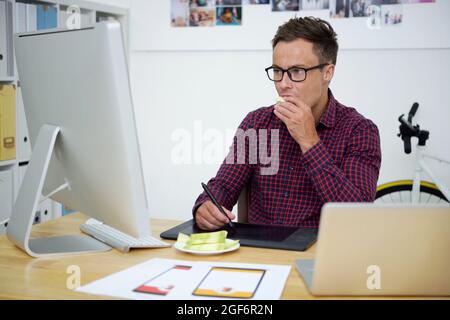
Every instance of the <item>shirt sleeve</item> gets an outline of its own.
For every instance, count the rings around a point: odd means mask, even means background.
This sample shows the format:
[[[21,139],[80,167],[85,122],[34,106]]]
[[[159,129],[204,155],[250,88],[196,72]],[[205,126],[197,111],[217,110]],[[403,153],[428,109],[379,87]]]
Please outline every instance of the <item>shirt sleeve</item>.
[[[244,119],[238,128],[235,135],[229,152],[226,158],[221,165],[215,177],[209,180],[207,185],[211,192],[216,198],[219,204],[231,211],[238,199],[241,192],[249,180],[256,165],[249,160],[249,140],[244,135],[244,140],[238,139],[238,136],[243,134],[246,135],[256,131],[253,126],[253,117],[251,112]],[[210,198],[203,191],[196,200],[192,211],[194,219],[197,209]]]
[[[304,154],[304,165],[313,182],[315,188],[323,202],[373,202],[375,199],[377,184],[381,162],[380,140],[378,130],[375,124],[368,120],[365,120],[353,130],[350,140],[341,165],[335,164],[332,157],[328,152],[323,142],[319,142]]]

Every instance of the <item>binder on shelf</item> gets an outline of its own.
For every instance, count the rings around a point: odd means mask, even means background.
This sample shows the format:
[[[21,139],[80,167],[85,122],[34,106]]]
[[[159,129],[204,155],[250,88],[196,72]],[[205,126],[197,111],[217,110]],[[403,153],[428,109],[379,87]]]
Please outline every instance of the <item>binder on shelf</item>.
[[[16,134],[17,156],[18,161],[29,161],[31,157],[31,153],[32,153],[27,124],[27,121],[24,107],[20,84],[16,91],[16,107],[17,127]]]
[[[16,33],[20,33],[28,31],[27,23],[28,21],[27,16],[27,4],[21,3],[16,3],[15,15],[16,27]]]
[[[7,71],[6,62],[7,57],[6,46],[7,46],[6,41],[7,36],[6,29],[6,1],[2,0],[0,0],[0,78],[8,76],[7,75],[6,69]]]
[[[12,205],[14,200],[13,197],[13,177],[12,170],[0,170],[0,224],[4,223],[10,216],[12,209]]]
[[[37,6],[32,4],[26,4],[26,16],[27,20],[26,31],[36,31],[37,29]]]
[[[29,162],[19,162],[18,169],[18,183],[19,189],[21,185],[25,175],[27,169],[29,164]]]
[[[4,0],[0,0],[0,81],[3,79],[8,79],[14,77],[13,63],[14,65],[13,58],[13,7],[11,2]]]
[[[0,161],[16,159],[16,117],[15,108],[16,102],[15,96],[16,92],[14,85],[0,85]]]
[[[57,9],[55,6],[40,4],[36,6],[36,14],[37,30],[47,29],[52,28],[56,28],[57,26]]]

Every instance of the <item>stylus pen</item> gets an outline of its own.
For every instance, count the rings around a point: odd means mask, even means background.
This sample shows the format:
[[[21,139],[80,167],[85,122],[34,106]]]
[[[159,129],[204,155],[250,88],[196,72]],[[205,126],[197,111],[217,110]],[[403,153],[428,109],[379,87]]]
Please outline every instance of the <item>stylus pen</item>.
[[[230,228],[234,230],[234,227],[231,220],[225,212],[222,207],[218,202],[209,189],[206,184],[202,183],[201,184],[204,190],[213,203],[219,210],[219,211],[227,217],[229,221],[227,224]]]

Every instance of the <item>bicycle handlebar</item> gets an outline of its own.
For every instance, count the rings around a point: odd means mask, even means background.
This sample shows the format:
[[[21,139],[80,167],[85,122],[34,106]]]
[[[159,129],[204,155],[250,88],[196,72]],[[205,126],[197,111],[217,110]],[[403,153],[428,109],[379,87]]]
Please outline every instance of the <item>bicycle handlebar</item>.
[[[411,153],[411,137],[415,137],[419,138],[419,145],[424,147],[429,137],[429,132],[424,130],[420,130],[420,125],[412,125],[412,119],[415,115],[418,109],[419,105],[417,102],[412,105],[408,115],[408,119],[406,121],[404,113],[398,119],[401,124],[399,128],[401,132],[397,135],[400,136],[404,143],[404,150],[406,154]]]
[[[419,105],[416,101],[412,106],[410,112],[409,110],[408,121],[410,124],[412,121],[412,119],[415,115],[418,109]]]
[[[418,127],[414,127],[411,122],[409,122],[404,119],[404,115],[401,115],[398,120],[399,120],[401,124],[399,128],[400,130],[399,136],[400,136],[404,143],[404,150],[406,154],[410,154],[411,152],[411,137],[416,136],[418,135],[419,129]]]
[[[418,127],[416,125],[416,127],[412,125],[411,121],[409,121],[405,120],[404,115],[404,114],[400,116],[398,120],[399,120],[401,124],[407,127],[412,133],[416,133],[418,131]]]

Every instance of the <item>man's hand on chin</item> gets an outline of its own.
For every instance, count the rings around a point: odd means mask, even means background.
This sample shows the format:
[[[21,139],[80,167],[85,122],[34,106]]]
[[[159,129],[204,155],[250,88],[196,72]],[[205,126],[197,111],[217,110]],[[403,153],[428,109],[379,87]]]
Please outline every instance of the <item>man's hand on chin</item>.
[[[283,97],[285,101],[276,102],[274,114],[285,124],[290,134],[299,145],[303,153],[305,153],[320,141],[319,137],[316,130],[316,122],[312,112],[311,107],[306,104],[298,98],[290,97]]]

